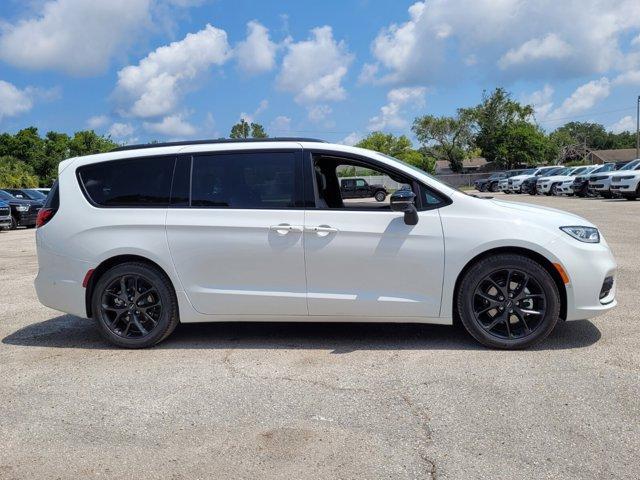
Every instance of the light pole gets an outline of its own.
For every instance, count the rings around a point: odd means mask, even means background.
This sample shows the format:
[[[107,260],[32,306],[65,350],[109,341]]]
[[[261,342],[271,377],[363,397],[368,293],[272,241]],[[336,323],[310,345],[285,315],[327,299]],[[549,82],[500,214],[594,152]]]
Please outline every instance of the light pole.
[[[637,120],[636,139],[636,158],[640,158],[640,96],[639,94],[637,101]]]

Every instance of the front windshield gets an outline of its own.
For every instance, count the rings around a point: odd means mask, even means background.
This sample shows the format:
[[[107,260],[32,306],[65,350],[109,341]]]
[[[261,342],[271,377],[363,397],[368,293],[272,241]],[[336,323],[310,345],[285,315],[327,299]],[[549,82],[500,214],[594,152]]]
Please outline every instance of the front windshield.
[[[636,160],[635,160],[627,164],[619,170],[633,170],[639,163],[640,165],[640,159]]]
[[[46,199],[46,195],[39,191],[34,189],[25,189],[24,191],[33,199],[37,200],[41,200]]]
[[[531,175],[535,174],[535,169],[526,169],[519,174],[522,175]]]
[[[588,170],[588,167],[581,167],[576,169],[571,172],[571,175],[577,175],[583,173]]]
[[[546,176],[557,175],[564,170],[566,169],[562,167],[558,167],[550,170],[544,174]]]
[[[0,199],[9,200],[13,200],[14,198],[12,195],[7,192],[3,190],[0,190]]]

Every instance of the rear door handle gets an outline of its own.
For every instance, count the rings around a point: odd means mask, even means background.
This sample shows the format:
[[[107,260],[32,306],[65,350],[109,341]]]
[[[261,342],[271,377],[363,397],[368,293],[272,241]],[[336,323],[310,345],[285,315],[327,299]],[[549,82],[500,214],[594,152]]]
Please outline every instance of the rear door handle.
[[[281,235],[285,235],[289,233],[290,232],[303,232],[303,227],[301,226],[285,224],[280,224],[278,225],[274,225],[270,226],[270,230],[276,232]]]
[[[326,236],[332,233],[334,233],[338,232],[338,229],[328,226],[315,226],[313,227],[305,227],[305,231],[309,232],[313,232],[317,234],[319,236]]]

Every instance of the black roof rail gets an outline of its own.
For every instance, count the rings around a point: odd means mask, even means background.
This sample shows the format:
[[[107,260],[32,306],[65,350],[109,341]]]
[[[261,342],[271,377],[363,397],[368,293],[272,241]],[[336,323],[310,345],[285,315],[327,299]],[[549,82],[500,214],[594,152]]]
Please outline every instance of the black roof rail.
[[[131,150],[150,148],[155,148],[173,146],[184,146],[208,144],[242,143],[265,142],[281,142],[285,141],[300,142],[314,142],[327,143],[326,141],[318,139],[301,137],[274,137],[270,138],[230,139],[223,138],[217,139],[183,141],[170,142],[152,143],[132,145],[126,145],[117,147],[111,150],[113,152]]]

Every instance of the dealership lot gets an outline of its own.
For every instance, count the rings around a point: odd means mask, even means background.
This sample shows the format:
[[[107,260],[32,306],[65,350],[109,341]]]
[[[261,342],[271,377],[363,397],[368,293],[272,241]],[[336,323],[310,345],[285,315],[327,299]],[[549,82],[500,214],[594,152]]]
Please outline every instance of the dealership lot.
[[[0,268],[2,296],[0,307],[0,478],[75,478],[93,475],[116,478],[639,478],[640,342],[638,283],[640,268],[640,201],[494,195],[509,201],[523,201],[567,210],[585,217],[600,227],[619,263],[617,309],[593,320],[560,324],[548,340],[532,351],[508,352],[483,349],[462,331],[446,327],[411,325],[358,325],[214,324],[181,326],[168,341],[151,350],[129,351],[112,348],[99,337],[91,322],[52,311],[38,304],[32,284],[37,268],[32,229],[0,233]]]

